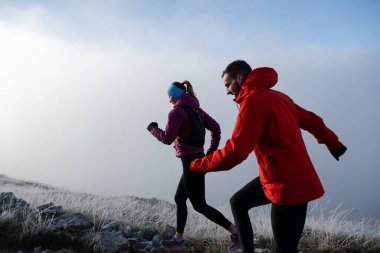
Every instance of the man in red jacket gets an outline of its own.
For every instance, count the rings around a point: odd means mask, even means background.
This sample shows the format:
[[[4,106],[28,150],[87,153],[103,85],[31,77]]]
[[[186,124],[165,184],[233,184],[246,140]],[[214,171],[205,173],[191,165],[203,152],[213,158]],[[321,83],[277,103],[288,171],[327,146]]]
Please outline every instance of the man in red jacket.
[[[226,142],[225,147],[206,156],[192,161],[191,171],[202,172],[230,170],[247,158],[250,153],[254,150],[259,166],[259,177],[254,179],[235,194],[230,201],[233,214],[238,232],[241,247],[244,253],[254,253],[252,228],[248,212],[251,208],[271,203],[271,219],[276,253],[299,253],[297,248],[304,226],[308,202],[316,199],[324,195],[324,190],[307,152],[300,129],[310,132],[321,144],[325,144],[336,160],[348,149],[341,143],[336,135],[326,126],[321,118],[313,113],[302,108],[296,104],[284,93],[271,89],[277,82],[278,77],[275,70],[267,67],[253,69],[244,61],[238,60],[229,64],[223,72],[222,76],[227,93],[235,96],[235,101],[241,106],[231,138]]]

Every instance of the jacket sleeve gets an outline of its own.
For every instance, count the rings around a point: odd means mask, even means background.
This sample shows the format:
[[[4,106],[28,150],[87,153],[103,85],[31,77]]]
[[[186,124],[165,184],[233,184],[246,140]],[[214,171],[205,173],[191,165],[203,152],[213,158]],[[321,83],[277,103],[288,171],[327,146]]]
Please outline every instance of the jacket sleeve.
[[[204,111],[203,111],[205,128],[209,130],[211,133],[211,139],[210,148],[211,148],[215,150],[218,148],[220,142],[221,136],[221,130],[219,125],[216,120],[215,120],[209,115]]]
[[[321,144],[325,144],[330,151],[335,151],[343,147],[343,144],[339,140],[336,134],[325,125],[322,118],[312,112],[306,110],[300,106],[296,105],[297,110],[299,118],[299,122],[301,129],[305,130],[312,134],[317,140]]]
[[[212,153],[202,158],[194,160],[191,165],[191,171],[202,172],[229,170],[244,161],[253,150],[257,143],[269,117],[269,115],[263,104],[258,100],[254,100],[252,96],[242,102],[233,132],[232,137],[228,140],[223,148]]]
[[[174,108],[174,109],[170,111],[168,115],[168,119],[165,130],[159,129],[161,128],[156,128],[152,129],[151,134],[163,143],[169,145],[173,143],[176,138],[179,134],[184,118],[182,114],[180,112],[178,108]]]

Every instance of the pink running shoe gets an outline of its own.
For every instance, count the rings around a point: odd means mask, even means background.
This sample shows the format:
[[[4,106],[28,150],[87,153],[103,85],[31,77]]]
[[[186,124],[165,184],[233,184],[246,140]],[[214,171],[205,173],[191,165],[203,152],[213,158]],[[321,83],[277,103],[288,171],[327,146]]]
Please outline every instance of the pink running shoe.
[[[237,234],[232,234],[230,235],[231,241],[231,243],[229,248],[230,252],[238,252],[239,249],[240,251],[240,246],[239,239]]]
[[[162,240],[161,247],[164,249],[168,251],[183,251],[185,248],[184,240],[183,239],[180,241],[179,242],[173,237],[172,239],[163,241]]]

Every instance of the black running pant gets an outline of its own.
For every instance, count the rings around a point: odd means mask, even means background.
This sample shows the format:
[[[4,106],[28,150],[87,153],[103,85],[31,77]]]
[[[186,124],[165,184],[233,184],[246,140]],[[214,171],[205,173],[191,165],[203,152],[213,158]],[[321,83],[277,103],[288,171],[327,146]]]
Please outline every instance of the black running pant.
[[[177,232],[183,233],[186,224],[187,216],[187,207],[186,202],[189,198],[194,210],[202,214],[210,220],[226,229],[228,229],[232,223],[228,220],[217,210],[210,206],[206,203],[205,194],[205,175],[201,173],[190,172],[190,166],[191,162],[194,158],[198,158],[204,156],[204,153],[198,154],[180,158],[183,166],[183,174],[179,182],[177,190],[175,196],[175,200],[177,207]]]
[[[296,205],[285,206],[274,204],[272,202],[271,213],[271,220],[274,239],[274,253],[297,253],[299,252],[297,248],[303,230],[306,217],[307,203]],[[262,185],[258,177],[257,177],[233,195],[233,196],[230,200],[231,207],[239,237],[241,247],[244,253],[254,253],[253,232],[251,223],[248,212],[251,208],[271,203],[271,201],[265,196]]]

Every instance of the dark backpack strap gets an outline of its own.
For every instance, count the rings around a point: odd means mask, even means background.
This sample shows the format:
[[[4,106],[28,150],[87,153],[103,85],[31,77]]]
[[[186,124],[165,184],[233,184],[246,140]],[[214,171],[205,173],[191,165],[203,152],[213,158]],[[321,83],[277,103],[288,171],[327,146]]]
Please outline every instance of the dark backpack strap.
[[[189,144],[189,145],[197,147],[202,147],[204,146],[205,138],[205,133],[206,133],[204,121],[204,115],[202,111],[198,109],[193,108],[189,106],[183,105],[178,105],[184,110],[185,110],[189,118],[191,130],[190,131],[190,135],[187,139],[182,138],[178,138],[180,142]]]

